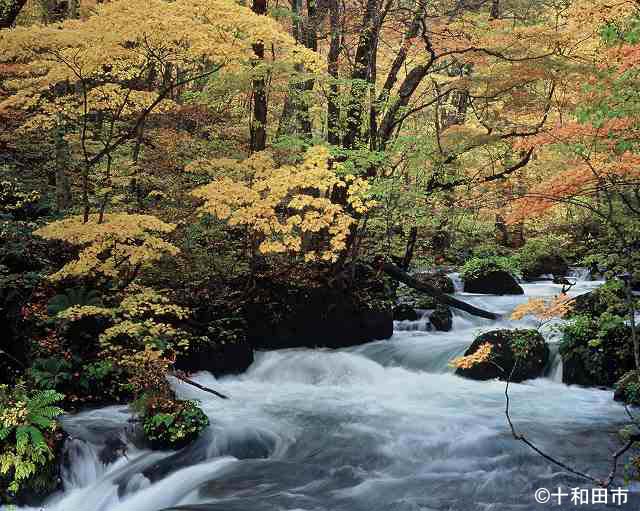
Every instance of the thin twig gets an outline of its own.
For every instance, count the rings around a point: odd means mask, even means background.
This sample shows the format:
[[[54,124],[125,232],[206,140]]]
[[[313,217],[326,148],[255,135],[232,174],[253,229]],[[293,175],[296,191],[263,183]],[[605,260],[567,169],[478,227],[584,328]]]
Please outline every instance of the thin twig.
[[[545,453],[529,440],[522,434],[517,432],[511,419],[509,410],[510,406],[510,400],[508,392],[512,377],[517,367],[518,361],[516,357],[514,365],[505,386],[505,394],[506,402],[505,413],[512,435],[515,439],[523,442],[533,450],[547,460],[556,465],[578,476],[591,481],[599,485],[603,485],[603,481],[583,472],[576,470],[562,462]],[[615,471],[615,465],[617,462],[617,456],[614,460],[614,473]]]

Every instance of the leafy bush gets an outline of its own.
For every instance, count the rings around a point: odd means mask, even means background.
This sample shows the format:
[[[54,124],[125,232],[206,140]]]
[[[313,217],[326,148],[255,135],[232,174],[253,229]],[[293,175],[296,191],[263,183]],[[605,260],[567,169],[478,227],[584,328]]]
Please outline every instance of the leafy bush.
[[[21,491],[38,492],[45,491],[56,483],[55,478],[51,481],[50,472],[55,469],[56,445],[60,443],[61,436],[59,432],[57,419],[64,411],[56,405],[65,396],[52,390],[37,391],[30,393],[19,387],[11,389],[4,384],[0,388],[0,490],[3,502],[11,502]]]
[[[623,281],[613,279],[608,281],[603,285],[596,289],[588,293],[579,296],[575,299],[573,309],[570,315],[579,315],[584,314],[597,317],[606,312],[614,315],[623,316],[627,316],[629,312],[626,294]]]
[[[51,388],[67,395],[66,404],[73,407],[83,404],[93,403],[104,404],[121,402],[132,395],[132,389],[128,381],[128,376],[124,370],[109,360],[97,360],[89,362],[84,362],[78,358],[70,360],[57,357],[37,358],[27,372],[35,387],[43,389]]]
[[[154,448],[163,449],[177,449],[183,447],[193,441],[209,424],[209,420],[196,401],[188,400],[178,400],[154,396],[143,399],[142,408],[142,414],[143,430],[146,438]]]
[[[507,256],[489,256],[487,257],[473,257],[465,262],[460,271],[461,279],[467,279],[476,278],[493,271],[505,271],[512,274],[519,274],[519,267],[517,262],[514,258]]]
[[[4,180],[0,182],[0,213],[8,214],[17,220],[24,220],[30,218],[35,218],[47,211],[40,205],[42,198],[40,193],[36,191],[25,192],[21,188],[18,182],[14,180]]]

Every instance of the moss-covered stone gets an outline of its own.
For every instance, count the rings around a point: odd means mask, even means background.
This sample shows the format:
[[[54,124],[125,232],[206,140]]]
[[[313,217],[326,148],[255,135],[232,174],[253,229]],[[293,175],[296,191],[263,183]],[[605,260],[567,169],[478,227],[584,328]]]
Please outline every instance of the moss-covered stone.
[[[179,449],[194,441],[209,424],[209,419],[195,401],[171,399],[156,397],[152,397],[145,400],[142,422],[143,431],[146,439],[154,449]]]
[[[636,405],[640,405],[640,376],[636,370],[625,373],[615,384],[614,400],[629,404]]]
[[[581,315],[588,315],[592,317],[598,317],[606,312],[616,315],[623,316],[627,315],[629,310],[623,282],[618,280],[609,280],[602,286],[594,290],[576,297],[572,303],[572,308],[568,315],[570,317]]]
[[[477,337],[466,351],[464,357],[472,355],[483,345],[490,344],[491,348],[490,354],[487,360],[474,364],[469,367],[460,367],[456,368],[456,374],[470,379],[481,380],[498,379],[519,382],[541,376],[549,358],[549,349],[544,339],[537,330],[516,329],[518,330],[496,330],[484,333]]]
[[[633,347],[631,340],[631,329],[625,322],[625,318],[606,312],[598,317],[583,314],[575,316],[563,327],[563,336],[560,346],[560,351],[563,361],[563,382],[569,384],[576,384],[588,386],[604,386],[611,387],[627,372],[634,369]]]
[[[440,331],[451,331],[453,324],[453,315],[450,308],[445,306],[438,306],[431,314],[429,317],[429,320],[434,329]]]
[[[394,321],[414,321],[418,320],[418,315],[415,309],[411,305],[407,304],[401,304],[393,308],[393,317]]]

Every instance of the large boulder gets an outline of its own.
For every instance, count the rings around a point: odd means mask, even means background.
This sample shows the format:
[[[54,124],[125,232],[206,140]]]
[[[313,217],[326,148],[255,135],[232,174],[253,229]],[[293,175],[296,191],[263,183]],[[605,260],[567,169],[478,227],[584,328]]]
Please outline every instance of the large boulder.
[[[627,303],[626,291],[622,282],[618,280],[610,280],[600,287],[592,291],[579,295],[572,300],[572,307],[568,314],[569,317],[581,315],[587,315],[593,317],[598,317],[606,312],[622,316],[627,315],[629,310]]]
[[[321,347],[340,348],[388,338],[393,334],[392,298],[384,281],[377,278],[376,273],[364,266],[357,269],[356,279],[334,279],[315,285],[292,285],[286,282],[263,279],[256,282],[256,290],[251,300],[244,305],[247,328],[247,338],[250,345],[257,349],[274,349],[298,347]]]
[[[623,402],[627,404],[640,405],[640,377],[635,369],[624,374],[615,384],[614,400]]]
[[[513,276],[506,271],[497,269],[475,276],[469,276],[464,279],[464,291],[472,293],[502,295],[521,295],[525,292]]]
[[[540,277],[543,275],[564,276],[567,274],[569,267],[568,263],[561,255],[555,254],[544,254],[522,268],[522,276],[525,280],[530,281]]]
[[[411,305],[407,304],[400,304],[393,308],[393,321],[418,321],[418,315],[415,309]]]
[[[559,347],[563,363],[563,382],[569,384],[611,387],[629,371],[633,370],[635,366],[631,338],[631,328],[625,324],[625,318],[604,312],[600,317],[592,317],[584,314],[576,316],[563,326],[563,337]]]
[[[519,382],[541,376],[549,358],[549,349],[544,339],[537,330],[495,330],[482,334],[477,337],[466,351],[463,357],[470,357],[486,344],[491,345],[487,357],[480,361],[472,363],[463,363],[472,359],[463,360],[459,359],[455,361],[457,375],[476,380],[498,379]],[[517,360],[517,365],[514,371]]]
[[[428,284],[444,293],[451,294],[455,292],[455,287],[451,278],[443,271],[437,271],[433,272],[424,272],[415,274],[414,277],[421,282]]]
[[[175,367],[180,370],[187,372],[209,371],[216,377],[229,374],[236,374],[244,372],[254,361],[254,354],[253,349],[249,343],[243,340],[238,342],[222,343],[210,341],[204,341],[194,346],[190,346],[186,353],[178,355],[175,363]]]
[[[445,306],[439,306],[429,315],[429,321],[435,330],[442,331],[451,331],[453,324],[453,315],[450,308]]]

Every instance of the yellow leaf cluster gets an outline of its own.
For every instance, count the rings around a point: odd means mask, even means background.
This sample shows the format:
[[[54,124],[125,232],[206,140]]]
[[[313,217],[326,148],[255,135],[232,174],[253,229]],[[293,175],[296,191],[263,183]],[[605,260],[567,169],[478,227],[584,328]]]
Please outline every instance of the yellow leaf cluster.
[[[486,362],[490,359],[493,349],[493,345],[487,342],[480,345],[476,351],[470,355],[458,357],[450,361],[449,365],[456,368],[465,369],[469,369],[480,363]]]
[[[4,85],[14,92],[0,108],[18,107],[32,111],[40,109],[45,117],[66,110],[67,114],[106,110],[116,111],[118,117],[125,116],[145,108],[158,98],[158,91],[146,90],[148,77],[157,76],[155,88],[160,91],[165,85],[160,78],[179,68],[182,77],[194,76],[219,68],[231,73],[250,69],[254,54],[253,45],[259,41],[272,48],[279,63],[287,63],[292,66],[301,65],[310,70],[320,70],[324,65],[318,54],[299,44],[272,18],[258,15],[233,0],[118,0],[97,4],[93,14],[85,20],[72,19],[59,24],[20,27],[0,32],[0,62],[24,64],[25,68],[18,79],[10,81]],[[166,101],[159,108],[172,108],[172,102]],[[51,95],[51,87],[58,87],[57,94]],[[45,119],[39,118],[36,125]]]
[[[572,299],[566,295],[561,294],[549,300],[544,298],[530,298],[526,303],[519,305],[515,308],[510,316],[512,320],[519,320],[529,315],[536,317],[540,321],[546,322],[556,318],[563,318],[572,308]]]
[[[286,253],[303,255],[307,261],[316,260],[334,261],[346,246],[346,239],[355,220],[342,206],[331,201],[331,191],[337,187],[347,187],[347,200],[354,212],[363,213],[375,204],[365,198],[369,186],[365,180],[350,175],[342,181],[333,169],[329,168],[329,152],[325,147],[317,146],[308,150],[302,164],[277,167],[268,152],[260,152],[241,163],[245,176],[245,182],[235,181],[226,177],[221,177],[193,191],[194,196],[204,200],[204,205],[199,209],[202,214],[211,214],[233,226],[247,226],[261,239],[259,250],[264,254]],[[311,238],[315,240],[314,247],[305,242]],[[204,167],[202,162],[198,162],[197,167],[201,172]],[[217,162],[210,162],[210,167],[216,168]],[[317,247],[319,239],[323,240],[322,247]]]
[[[89,221],[85,223],[82,216],[75,216],[59,221],[53,222],[34,232],[45,239],[65,241],[81,248],[78,258],[68,263],[56,273],[50,276],[50,280],[59,281],[68,278],[87,276],[103,276],[109,278],[122,278],[129,272],[139,270],[159,260],[166,255],[175,256],[180,251],[173,245],[163,240],[159,235],[172,232],[176,226],[164,222],[151,215],[138,215],[122,213],[106,214],[100,224],[98,215],[89,215]]]

